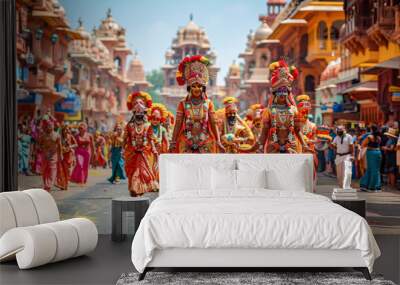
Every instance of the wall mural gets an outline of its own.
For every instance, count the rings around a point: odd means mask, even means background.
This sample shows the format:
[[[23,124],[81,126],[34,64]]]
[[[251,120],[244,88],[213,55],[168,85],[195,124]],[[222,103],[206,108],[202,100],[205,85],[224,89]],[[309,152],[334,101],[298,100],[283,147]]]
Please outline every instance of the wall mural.
[[[344,165],[352,160],[353,187],[358,187],[357,180],[364,175],[366,168],[359,139],[365,132],[366,121],[332,117],[333,111],[325,106],[317,106],[314,102],[324,102],[331,106],[342,102],[325,102],[337,97],[317,92],[329,75],[338,69],[339,55],[327,66],[317,65],[302,72],[301,67],[307,59],[307,52],[317,39],[309,34],[302,38],[301,50],[288,48],[266,41],[272,32],[270,26],[274,19],[273,14],[262,17],[260,27],[248,36],[243,63],[230,65],[224,86],[219,86],[217,79],[219,69],[216,65],[216,54],[212,51],[205,31],[194,22],[192,14],[187,25],[179,29],[171,47],[165,54],[165,64],[162,69],[146,76],[142,63],[126,42],[126,29],[116,22],[109,8],[101,23],[88,33],[79,19],[77,29],[71,28],[63,7],[56,1],[17,1],[17,52],[19,189],[42,188],[54,195],[63,217],[87,216],[97,223],[100,233],[110,233],[110,199],[119,196],[142,196],[157,197],[159,188],[158,159],[162,153],[283,153],[311,153],[314,157],[314,179],[332,186],[342,186],[344,175]],[[353,149],[341,162],[336,161],[333,140],[338,134],[334,125],[341,125],[351,134]],[[320,49],[336,48],[340,19],[333,19],[336,28],[335,38],[329,37],[329,22],[319,25]],[[369,222],[373,225],[400,229],[400,222],[377,217],[386,215],[384,208],[372,202],[369,208],[377,215],[371,215]],[[398,134],[393,116],[393,123],[385,134],[396,145]],[[45,17],[31,17],[34,12],[43,9],[56,15],[54,22]],[[394,176],[388,173],[389,185],[396,187],[396,172]],[[383,196],[388,205],[395,198]],[[312,121],[318,112],[318,126]],[[354,107],[348,114],[358,112]],[[373,190],[382,189],[380,183]]]

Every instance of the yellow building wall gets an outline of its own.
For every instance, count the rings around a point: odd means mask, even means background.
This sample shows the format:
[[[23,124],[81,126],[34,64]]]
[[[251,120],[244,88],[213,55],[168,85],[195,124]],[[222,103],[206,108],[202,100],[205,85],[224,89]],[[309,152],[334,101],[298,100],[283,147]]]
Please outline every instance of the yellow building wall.
[[[393,42],[389,41],[388,46],[381,45],[379,48],[379,53],[378,58],[379,62],[382,62],[388,60],[397,56],[400,56],[400,45]]]
[[[343,12],[314,12],[308,15],[311,19],[308,19],[308,36],[309,40],[308,45],[308,52],[310,60],[316,60],[321,59],[326,61],[327,63],[335,59],[340,56],[339,46],[334,47],[334,45],[331,39],[331,27],[334,22],[340,20],[344,20],[344,16]],[[326,23],[328,30],[328,38],[325,44],[326,44],[325,49],[321,49],[320,45],[320,41],[318,38],[318,26],[321,21],[323,21]]]
[[[351,67],[358,67],[362,64],[367,63],[377,63],[378,61],[379,55],[378,51],[372,51],[366,48],[364,53],[361,52],[357,54],[353,53],[351,55]]]

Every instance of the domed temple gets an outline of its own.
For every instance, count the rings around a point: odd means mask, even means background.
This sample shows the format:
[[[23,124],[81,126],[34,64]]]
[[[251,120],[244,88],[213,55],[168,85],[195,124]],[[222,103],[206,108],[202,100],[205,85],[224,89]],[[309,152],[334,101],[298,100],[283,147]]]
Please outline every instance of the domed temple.
[[[247,109],[249,105],[257,103],[266,104],[270,84],[269,79],[269,64],[273,61],[279,58],[279,41],[268,39],[272,31],[267,22],[267,17],[260,17],[261,23],[254,34],[251,30],[248,36],[246,48],[247,49],[238,56],[244,59],[243,81],[242,81],[240,97],[241,110]]]
[[[182,59],[187,56],[198,55],[202,55],[208,57],[212,64],[210,65],[209,70],[210,77],[209,84],[207,87],[207,92],[210,99],[214,100],[217,95],[217,75],[219,68],[214,65],[216,58],[216,54],[211,49],[209,40],[204,29],[198,26],[193,20],[193,16],[191,14],[190,20],[185,27],[180,28],[172,42],[171,49],[166,52],[165,57],[165,63],[162,68],[164,75],[164,86],[162,90],[161,95],[165,103],[171,110],[175,110],[179,101],[185,97],[187,93],[186,88],[182,86],[179,86],[175,79],[177,67]]]

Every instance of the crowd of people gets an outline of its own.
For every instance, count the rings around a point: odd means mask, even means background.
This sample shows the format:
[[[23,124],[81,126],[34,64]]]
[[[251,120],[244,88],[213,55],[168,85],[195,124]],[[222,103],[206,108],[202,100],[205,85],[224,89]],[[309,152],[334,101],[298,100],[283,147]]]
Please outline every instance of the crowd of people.
[[[90,167],[112,167],[112,173],[108,180],[112,183],[119,183],[121,179],[128,179],[128,190],[132,197],[159,190],[158,160],[161,153],[285,153],[291,154],[304,153],[313,153],[315,169],[314,177],[316,181],[316,170],[335,173],[338,177],[339,186],[342,187],[346,161],[354,161],[354,176],[361,178],[361,186],[366,189],[375,190],[381,189],[382,179],[378,176],[383,168],[388,175],[388,184],[395,187],[398,168],[396,164],[396,154],[399,150],[398,125],[391,117],[385,129],[374,126],[347,130],[340,125],[336,130],[323,126],[317,127],[309,118],[311,107],[309,96],[302,94],[295,97],[292,91],[292,85],[298,74],[297,69],[281,60],[270,65],[272,92],[266,105],[257,104],[251,105],[244,118],[240,118],[236,97],[226,97],[223,101],[223,108],[215,110],[213,102],[208,98],[206,88],[209,78],[208,70],[209,60],[203,56],[186,57],[179,65],[176,78],[179,85],[186,85],[188,95],[179,102],[176,111],[176,116],[162,104],[152,102],[151,96],[145,92],[134,92],[127,97],[127,109],[132,112],[132,116],[128,122],[119,121],[110,133],[101,125],[96,129],[88,129],[88,125],[82,122],[76,125],[70,125],[57,122],[50,112],[33,120],[24,120],[19,126],[19,168],[21,173],[43,175],[43,188],[49,191],[54,185],[63,190],[67,190],[69,181],[82,184],[87,182]]]
[[[344,156],[352,162],[352,175],[353,179],[360,179],[359,185],[361,190],[368,191],[381,191],[384,184],[389,189],[395,189],[399,190],[398,180],[400,177],[400,147],[399,124],[395,119],[393,114],[389,114],[389,118],[386,123],[379,125],[374,124],[364,127],[358,125],[354,128],[346,128],[340,125],[337,129],[324,126],[319,127],[325,130],[326,141],[320,141],[316,144],[316,148],[318,160],[318,172],[325,172],[332,175],[336,175],[339,181],[342,181],[341,169],[337,167],[338,161]]]

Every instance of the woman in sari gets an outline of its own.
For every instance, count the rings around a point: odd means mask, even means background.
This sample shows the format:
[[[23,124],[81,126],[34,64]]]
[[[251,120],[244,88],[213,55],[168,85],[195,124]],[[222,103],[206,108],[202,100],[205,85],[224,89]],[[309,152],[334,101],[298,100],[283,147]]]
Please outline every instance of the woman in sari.
[[[96,168],[97,166],[105,168],[105,167],[107,163],[105,153],[106,142],[104,137],[103,136],[100,132],[101,131],[96,131],[94,139],[95,144],[96,156],[96,160],[94,160],[94,167]]]
[[[381,176],[380,169],[382,158],[380,147],[381,141],[380,133],[377,126],[373,125],[371,128],[372,133],[365,138],[362,143],[362,147],[366,149],[366,154],[367,168],[365,173],[362,177],[360,181],[360,188],[364,191],[368,190],[375,191],[380,191],[382,186],[381,181]]]
[[[89,165],[91,160],[92,155],[95,155],[94,149],[94,145],[92,136],[87,132],[87,127],[86,123],[80,123],[78,128],[79,132],[76,137],[77,147],[75,150],[76,164],[71,175],[71,181],[77,183],[81,184],[85,184],[87,181],[89,169]]]
[[[57,167],[58,163],[61,159],[61,140],[59,135],[54,130],[54,123],[49,120],[43,120],[43,132],[39,140],[38,146],[39,146],[42,156],[42,167],[41,171],[43,183],[43,190],[50,191],[55,182],[57,173]]]
[[[124,150],[125,168],[128,179],[128,189],[132,197],[140,196],[147,192],[157,191],[158,187],[156,176],[153,171],[150,162],[151,157],[155,151],[155,147],[149,135],[149,126],[146,122],[146,118],[147,108],[151,107],[152,103],[151,97],[148,93],[142,92],[137,92],[129,95],[127,102],[128,109],[133,112],[133,116],[125,128],[124,141]]]
[[[69,125],[63,125],[61,133],[61,159],[58,164],[57,177],[57,181],[56,186],[63,190],[68,190],[68,185],[71,174],[72,169],[74,165],[75,161],[74,151],[77,146],[77,142],[72,134]]]
[[[110,152],[112,167],[112,176],[108,179],[110,183],[115,184],[119,184],[121,179],[126,179],[123,156],[122,155],[123,146],[124,142],[123,131],[122,125],[117,123],[115,127],[114,132],[111,136],[110,141],[111,150]]]
[[[26,175],[30,175],[29,168],[29,162],[32,138],[29,133],[29,128],[25,125],[21,125],[20,127],[20,131],[18,135],[18,146],[19,168],[19,172]]]
[[[207,98],[206,87],[209,79],[208,68],[209,62],[207,58],[203,56],[193,56],[191,57],[185,57],[179,65],[176,78],[179,85],[187,84],[187,89],[188,93],[185,99],[180,102],[177,108],[176,117],[176,121],[170,146],[170,151],[178,153],[217,153],[217,147],[224,153],[224,147],[221,142],[215,116],[214,106],[211,100]]]

